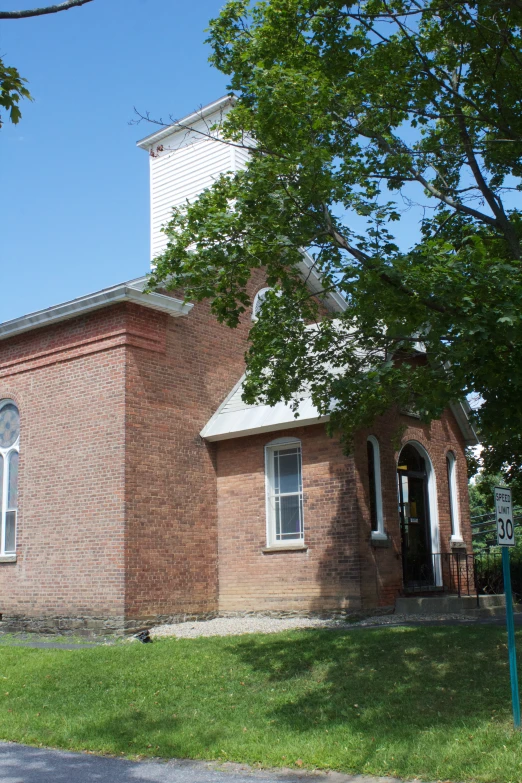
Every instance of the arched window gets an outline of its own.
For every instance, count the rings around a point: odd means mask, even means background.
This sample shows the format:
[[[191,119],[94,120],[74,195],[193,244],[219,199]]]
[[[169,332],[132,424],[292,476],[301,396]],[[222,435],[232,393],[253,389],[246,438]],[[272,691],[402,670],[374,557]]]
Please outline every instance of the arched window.
[[[384,522],[382,502],[380,455],[379,443],[374,436],[369,436],[367,440],[367,463],[369,486],[370,508],[372,538],[376,539],[381,538],[386,538],[384,527]]]
[[[267,519],[267,543],[269,547],[302,544],[304,539],[303,498],[301,444],[299,440],[288,438],[282,438],[268,444],[265,449],[266,461]]]
[[[449,503],[451,527],[451,537],[452,541],[462,541],[460,526],[460,520],[458,499],[456,469],[456,459],[454,453],[450,451],[447,454],[446,459]]]
[[[19,413],[15,404],[10,400],[2,400],[0,404],[0,500],[1,518],[0,541],[0,556],[16,554],[16,529],[18,494],[19,437],[20,431]]]
[[[259,290],[255,296],[252,309],[252,320],[256,321],[259,316],[260,310],[267,293],[271,288],[266,287]]]

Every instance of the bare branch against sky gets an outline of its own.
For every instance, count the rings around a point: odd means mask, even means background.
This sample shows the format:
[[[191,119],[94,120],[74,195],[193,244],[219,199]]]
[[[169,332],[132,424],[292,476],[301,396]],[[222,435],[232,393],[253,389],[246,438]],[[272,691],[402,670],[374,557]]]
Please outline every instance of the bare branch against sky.
[[[68,10],[72,8],[81,6],[93,0],[67,0],[66,2],[34,9],[17,11],[0,11],[0,19],[17,19],[34,17]]]

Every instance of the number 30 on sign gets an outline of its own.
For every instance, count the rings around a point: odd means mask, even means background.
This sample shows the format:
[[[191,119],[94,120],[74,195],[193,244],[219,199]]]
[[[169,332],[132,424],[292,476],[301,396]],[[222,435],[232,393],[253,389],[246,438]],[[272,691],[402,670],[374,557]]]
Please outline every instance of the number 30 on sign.
[[[495,509],[497,528],[497,543],[501,546],[515,546],[514,527],[512,509],[512,498],[510,489],[499,487],[495,487],[494,491]]]

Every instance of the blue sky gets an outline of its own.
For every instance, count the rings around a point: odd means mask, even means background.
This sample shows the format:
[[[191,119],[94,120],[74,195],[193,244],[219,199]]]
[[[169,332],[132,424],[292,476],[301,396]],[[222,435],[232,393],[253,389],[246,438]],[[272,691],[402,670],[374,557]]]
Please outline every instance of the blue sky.
[[[0,300],[0,322],[145,274],[149,267],[149,191],[147,155],[134,142],[153,131],[150,125],[130,126],[134,106],[157,117],[182,116],[226,93],[226,78],[208,65],[209,49],[204,43],[206,25],[224,3],[219,0],[199,0],[189,3],[176,0],[160,3],[149,0],[95,0],[84,7],[40,18],[0,22],[0,53],[6,64],[16,66],[28,82],[35,103],[24,103],[22,121],[15,127],[6,121],[0,132],[0,260],[3,294]],[[44,5],[43,0],[3,0],[2,9],[15,10]]]

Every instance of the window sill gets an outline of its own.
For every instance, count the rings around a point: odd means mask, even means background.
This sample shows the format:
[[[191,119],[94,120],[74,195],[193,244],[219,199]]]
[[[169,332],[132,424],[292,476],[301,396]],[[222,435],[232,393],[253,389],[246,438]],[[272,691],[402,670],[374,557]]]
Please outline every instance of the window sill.
[[[10,555],[6,555],[0,556],[0,564],[3,563],[16,563],[17,559],[17,555],[15,554],[8,554]]]
[[[372,531],[371,538],[371,546],[378,548],[391,548],[391,539],[384,533],[376,531]]]
[[[266,547],[261,550],[264,554],[303,551],[307,551],[308,547],[303,544],[295,544],[297,545],[275,546]]]
[[[450,540],[450,544],[451,548],[464,548],[467,546],[462,538],[457,538],[452,536]]]

